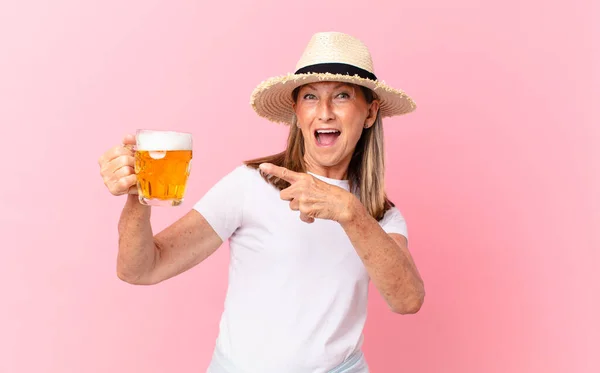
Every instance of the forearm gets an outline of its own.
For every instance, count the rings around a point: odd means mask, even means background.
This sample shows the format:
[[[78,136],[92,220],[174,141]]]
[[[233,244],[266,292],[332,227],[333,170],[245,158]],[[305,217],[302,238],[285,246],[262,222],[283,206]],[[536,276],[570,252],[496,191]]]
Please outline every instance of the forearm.
[[[117,261],[117,275],[124,281],[132,283],[143,283],[143,276],[147,274],[155,265],[157,253],[150,221],[151,207],[140,204],[137,195],[127,195],[127,200],[121,214],[118,226],[119,240],[119,247]]]
[[[357,200],[352,209],[351,218],[341,224],[365,266],[370,277],[376,287],[393,311],[399,313],[414,313],[419,310],[423,302],[425,292],[423,282],[405,244],[399,244],[389,235],[385,232],[374,218],[369,215],[363,205]]]

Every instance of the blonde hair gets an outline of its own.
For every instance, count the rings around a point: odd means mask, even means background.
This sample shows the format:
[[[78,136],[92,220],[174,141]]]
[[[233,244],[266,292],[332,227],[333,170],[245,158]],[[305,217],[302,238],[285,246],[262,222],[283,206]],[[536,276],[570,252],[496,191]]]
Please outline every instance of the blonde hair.
[[[351,191],[354,191],[370,215],[378,221],[382,219],[386,211],[395,205],[386,197],[385,186],[384,141],[382,120],[379,111],[372,127],[365,128],[356,146],[349,165],[347,175]],[[295,172],[306,172],[304,160],[304,139],[301,131],[297,125],[297,119],[294,115],[288,136],[286,149],[282,152],[272,155],[246,161],[247,166],[257,169],[261,163],[271,163],[288,169]],[[287,181],[274,177],[268,177],[264,175],[265,180],[281,191],[290,185]],[[370,89],[360,86],[369,105],[376,97]],[[293,94],[294,101],[296,100],[298,89]]]

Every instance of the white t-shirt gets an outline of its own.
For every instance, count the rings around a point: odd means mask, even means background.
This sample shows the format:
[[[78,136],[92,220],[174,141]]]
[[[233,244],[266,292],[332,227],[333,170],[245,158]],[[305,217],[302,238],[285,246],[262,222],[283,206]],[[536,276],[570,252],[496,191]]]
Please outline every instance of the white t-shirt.
[[[242,165],[216,183],[193,207],[201,213],[223,241],[230,239],[229,283],[217,341],[209,373],[320,373],[339,371],[340,365],[349,366],[344,372],[368,373],[368,369],[361,352],[366,315],[369,278],[363,263],[339,223],[329,220],[317,219],[311,225],[300,221],[299,212],[290,209],[289,202],[280,198],[280,192],[261,177],[259,171]],[[406,222],[397,208],[391,208],[379,223],[386,232],[407,235]],[[348,181],[335,180],[312,174],[321,180],[348,190]]]

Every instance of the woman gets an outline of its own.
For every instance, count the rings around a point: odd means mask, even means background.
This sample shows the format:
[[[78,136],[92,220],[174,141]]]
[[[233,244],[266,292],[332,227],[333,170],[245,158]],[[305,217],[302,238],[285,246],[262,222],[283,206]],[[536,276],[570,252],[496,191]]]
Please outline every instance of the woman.
[[[290,133],[286,150],[279,154],[246,162],[221,179],[185,216],[155,236],[150,226],[150,207],[141,205],[135,196],[132,153],[124,146],[115,147],[101,157],[100,164],[105,184],[113,195],[129,194],[119,222],[118,277],[132,284],[156,284],[195,266],[212,254],[227,239],[230,243],[229,285],[216,346],[208,373],[258,372],[262,373],[329,372],[365,373],[369,370],[361,352],[363,327],[366,317],[368,283],[371,279],[394,313],[407,314],[417,312],[424,301],[424,286],[407,247],[406,223],[398,210],[387,198],[384,189],[384,166],[382,117],[404,114],[414,110],[415,105],[407,95],[378,81],[373,72],[369,50],[358,40],[343,33],[318,33],[313,36],[293,74],[269,79],[258,86],[252,94],[251,104],[259,115],[272,121],[290,124]],[[131,136],[124,140],[125,145],[135,143]]]

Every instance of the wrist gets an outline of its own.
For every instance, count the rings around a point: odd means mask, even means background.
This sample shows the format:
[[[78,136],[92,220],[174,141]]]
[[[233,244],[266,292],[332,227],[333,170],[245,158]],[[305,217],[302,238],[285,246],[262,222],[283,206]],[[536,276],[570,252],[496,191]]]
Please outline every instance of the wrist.
[[[126,203],[131,204],[140,203],[139,200],[139,196],[136,194],[128,193],[126,199]]]
[[[144,205],[140,202],[139,197],[137,194],[127,194],[125,206],[126,208],[131,209],[143,211],[150,210],[151,206]]]
[[[344,213],[340,215],[339,223],[344,227],[349,226],[353,224],[359,220],[367,214],[366,208],[354,194],[349,193],[349,197]]]

